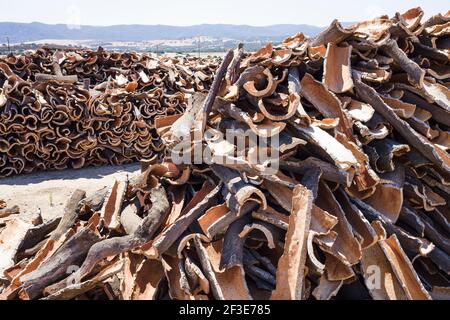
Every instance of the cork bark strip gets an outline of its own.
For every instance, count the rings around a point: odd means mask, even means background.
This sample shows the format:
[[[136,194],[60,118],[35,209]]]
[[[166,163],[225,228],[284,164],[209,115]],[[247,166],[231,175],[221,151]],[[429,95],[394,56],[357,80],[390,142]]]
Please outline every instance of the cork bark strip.
[[[305,266],[307,254],[307,242],[311,221],[312,200],[313,198],[312,192],[307,189],[302,185],[298,185],[294,190],[292,201],[292,208],[283,256],[281,258],[278,265],[277,276],[277,283],[275,291],[273,291],[271,299],[276,300],[302,300],[304,296]]]

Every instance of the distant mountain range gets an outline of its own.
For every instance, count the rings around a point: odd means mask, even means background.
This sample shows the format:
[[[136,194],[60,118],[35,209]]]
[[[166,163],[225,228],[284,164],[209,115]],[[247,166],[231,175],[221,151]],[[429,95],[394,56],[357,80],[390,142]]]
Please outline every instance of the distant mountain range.
[[[70,28],[66,25],[62,24],[53,25],[35,22],[28,23],[0,22],[0,43],[3,43],[8,36],[11,43],[21,43],[37,41],[46,39],[65,40],[120,41],[132,41],[136,42],[143,41],[165,39],[176,39],[191,38],[199,36],[203,36],[218,39],[232,39],[242,41],[277,41],[301,31],[308,36],[314,36],[325,28],[310,25],[300,24],[296,25],[288,24],[283,24],[261,27],[245,25],[215,24],[205,24],[189,26],[145,25],[125,25],[103,26],[81,26],[78,28]]]

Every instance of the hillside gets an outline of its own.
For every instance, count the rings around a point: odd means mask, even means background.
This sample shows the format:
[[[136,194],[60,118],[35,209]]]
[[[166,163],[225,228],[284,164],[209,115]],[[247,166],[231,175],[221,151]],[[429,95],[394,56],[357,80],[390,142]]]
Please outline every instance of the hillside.
[[[275,41],[298,32],[302,32],[311,37],[324,29],[321,27],[301,24],[297,25],[288,24],[284,24],[261,27],[242,25],[216,24],[205,24],[189,26],[145,25],[132,25],[96,26],[80,26],[80,28],[74,29],[62,24],[52,25],[34,22],[28,23],[0,22],[0,38],[2,42],[8,36],[12,43],[32,42],[47,39],[93,40],[98,41],[141,41],[165,39],[175,39],[192,38],[200,35],[217,39],[233,39],[243,41],[264,41],[271,40]]]

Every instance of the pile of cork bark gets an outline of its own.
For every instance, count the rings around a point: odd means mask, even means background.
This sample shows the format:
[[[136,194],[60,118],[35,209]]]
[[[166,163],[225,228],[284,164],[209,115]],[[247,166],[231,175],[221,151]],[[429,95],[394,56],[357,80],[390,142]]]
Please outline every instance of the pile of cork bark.
[[[6,299],[178,299],[195,300],[220,299],[450,299],[450,157],[448,151],[450,144],[450,13],[436,15],[424,22],[421,8],[415,8],[391,18],[384,16],[344,28],[336,21],[315,38],[309,39],[302,34],[294,35],[276,46],[269,44],[256,53],[247,54],[241,46],[225,56],[207,92],[197,92],[188,99],[185,112],[158,118],[154,125],[165,151],[162,159],[142,159],[142,173],[86,197],[82,190],[72,194],[61,219],[41,222],[38,215],[26,222],[16,214],[18,208],[1,209],[0,266],[5,288],[0,297]],[[245,137],[244,143],[237,143],[235,137]]]
[[[110,53],[102,50],[92,51],[87,50],[65,51],[44,48],[18,56],[11,55],[0,59],[0,177],[42,170],[62,170],[68,168],[78,169],[86,166],[112,164],[119,165],[160,154],[163,147],[154,129],[154,122],[158,117],[183,113],[186,107],[187,99],[193,92],[205,92],[209,87],[218,62],[216,58],[207,59],[189,58],[157,58],[146,54],[140,55],[133,53]]]

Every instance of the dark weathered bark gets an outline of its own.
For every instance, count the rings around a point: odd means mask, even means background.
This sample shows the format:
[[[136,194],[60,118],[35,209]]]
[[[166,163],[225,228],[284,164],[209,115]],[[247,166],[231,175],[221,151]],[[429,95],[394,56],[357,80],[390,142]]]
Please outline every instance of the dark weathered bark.
[[[424,238],[411,236],[408,232],[392,223],[383,217],[382,214],[360,199],[355,198],[351,198],[351,201],[357,206],[358,206],[369,221],[380,221],[384,228],[389,235],[395,234],[403,247],[416,255],[428,256],[439,268],[448,274],[450,273],[450,256],[438,247],[430,247],[430,242]]]
[[[35,227],[29,229],[19,250],[26,250],[31,248],[45,239],[47,235],[57,227],[61,220],[61,218],[56,218]]]
[[[152,203],[152,207],[145,218],[142,223],[133,234],[117,238],[106,239],[94,245],[90,249],[86,258],[81,267],[77,272],[80,279],[87,275],[92,270],[96,263],[109,256],[113,256],[133,249],[146,243],[151,240],[164,221],[170,211],[170,207],[165,190],[161,187],[156,187],[151,191],[150,198]]]
[[[207,209],[210,208],[221,188],[221,185],[214,188],[203,200],[196,205],[184,215],[178,219],[171,225],[163,231],[153,243],[153,247],[155,250],[157,256],[160,256],[168,250],[187,229],[187,228],[203,214],[204,214]]]
[[[407,72],[408,76],[410,82],[419,87],[423,87],[423,82],[426,72],[422,69],[413,61],[409,59],[405,52],[401,50],[398,46],[396,40],[390,39],[381,47],[391,58],[393,58],[397,65]]]
[[[247,224],[251,222],[251,218],[249,215],[245,215],[240,219],[231,224],[227,231],[225,235],[224,240],[223,248],[221,256],[220,267],[222,269],[229,269],[236,266],[243,267],[243,262],[244,240],[240,237],[240,233]]]
[[[243,209],[248,202],[254,202],[256,201],[264,207],[266,206],[266,200],[264,194],[257,188],[244,181],[241,177],[238,171],[219,165],[213,164],[211,167],[216,176],[223,182],[226,188],[222,189],[222,194],[226,202],[228,208],[239,216],[241,216]]]
[[[86,194],[85,191],[79,190],[75,190],[71,196],[65,207],[63,216],[58,226],[51,235],[51,239],[56,240],[64,234],[71,228],[72,228],[78,218],[78,214],[77,209],[80,201],[84,199]]]
[[[407,142],[425,157],[447,172],[450,172],[450,156],[445,152],[435,147],[425,138],[412,129],[408,123],[398,117],[390,107],[385,104],[377,92],[372,88],[362,82],[358,77],[354,77],[356,91],[360,99],[368,103],[385,118],[389,121],[389,122]]]
[[[322,172],[322,178],[325,180],[349,186],[351,181],[348,173],[341,170],[329,163],[316,158],[309,158],[302,161],[281,161],[280,164],[281,168],[287,171],[291,171],[295,173],[304,174],[315,168],[319,168]]]
[[[259,220],[269,223],[283,230],[288,230],[288,222],[282,220],[275,216],[271,213],[262,211],[257,211],[252,213],[252,217]],[[288,221],[288,216],[287,219]]]
[[[219,91],[224,77],[228,67],[232,60],[234,55],[233,50],[229,50],[225,56],[215,76],[213,83],[205,100],[202,108],[203,112],[202,126],[201,130],[204,132],[209,114],[212,110],[215,100]]]
[[[444,236],[438,231],[430,218],[426,215],[422,215],[422,222],[424,223],[425,227],[425,237],[431,241],[448,255],[450,256],[450,240]]]
[[[53,81],[67,83],[75,83],[78,81],[78,77],[76,75],[70,76],[62,76],[43,74],[36,74],[35,77],[36,81],[44,82]]]
[[[429,111],[433,116],[433,120],[441,124],[448,126],[450,126],[450,113],[442,108],[434,104],[430,103],[423,98],[407,90],[405,90],[403,94],[402,101],[404,101],[413,104],[422,109]]]
[[[248,252],[252,254],[259,262],[263,266],[274,276],[276,276],[276,272],[277,270],[270,260],[270,259],[262,255],[255,250],[248,250]]]
[[[310,47],[316,47],[321,45],[325,45],[331,43],[337,44],[347,38],[353,34],[353,30],[347,30],[342,27],[338,20],[334,20],[329,27],[314,38],[310,42]]]
[[[23,290],[20,296],[26,299],[34,299],[40,297],[43,293],[43,289],[49,285],[66,277],[70,271],[70,268],[76,266],[82,262],[91,246],[100,240],[97,234],[88,228],[84,228],[72,237],[64,244],[58,250],[52,257],[47,260],[36,270],[19,278],[21,279]]]
[[[103,204],[110,188],[106,187],[99,190],[92,195],[80,201],[80,202],[77,209],[80,214],[85,214],[89,212],[90,211],[95,212],[100,210]]]
[[[234,55],[233,50],[229,50],[225,56],[215,76],[213,83],[206,99],[203,105],[203,111],[207,116],[211,112],[214,101],[217,95],[226,72],[228,67],[232,60]]]
[[[95,276],[93,278],[80,283],[65,283],[66,279],[49,287],[45,288],[44,292],[47,296],[41,300],[69,300],[79,296],[84,293],[92,289],[101,285],[103,281],[113,276],[122,270],[124,262],[119,262],[107,267],[102,270]]]
[[[227,77],[230,81],[232,85],[233,84],[239,79],[240,75],[240,64],[244,54],[244,50],[243,46],[245,46],[241,43],[239,43],[238,47],[237,52],[234,57],[227,72]]]
[[[262,280],[269,284],[272,288],[273,289],[276,285],[276,277],[270,273],[256,266],[252,265],[248,266],[246,265],[244,268],[246,273]]]
[[[64,76],[62,72],[61,68],[58,62],[54,61],[52,65],[54,75],[44,74],[36,74],[35,77],[36,81],[46,82],[49,81],[54,81],[66,83],[75,83],[78,81],[78,77],[79,76],[75,75]]]
[[[207,253],[201,241],[198,237],[194,237],[194,245],[198,256],[206,277],[208,279],[212,293],[215,299],[220,300],[225,300],[221,289],[219,285]]]
[[[313,199],[316,199],[318,194],[319,183],[322,176],[322,172],[321,168],[317,167],[313,167],[304,174],[301,180],[301,184],[307,188],[312,193],[313,197]]]
[[[300,75],[298,67],[291,67],[290,69],[289,67],[288,80],[288,87],[289,93],[294,94],[301,95]],[[305,123],[309,125],[311,123],[311,119],[304,109],[302,103],[300,102],[297,108],[297,112],[299,116]]]
[[[420,237],[424,237],[425,227],[424,223],[423,222],[417,214],[406,206],[403,206],[398,221],[399,222],[405,225],[406,225],[416,232]]]
[[[416,52],[421,55],[425,57],[428,57],[436,61],[441,61],[439,62],[447,63],[449,59],[447,55],[442,51],[438,50],[435,48],[423,45],[420,41],[416,40],[413,40],[414,47]]]
[[[231,211],[221,218],[217,219],[213,224],[211,224],[207,231],[210,238],[214,238],[214,237],[222,232],[227,230],[230,225],[241,217],[251,213],[256,210],[259,205],[254,202],[247,204],[241,211],[241,215],[237,215],[236,212]]]
[[[45,238],[44,240],[43,240],[35,245],[27,249],[22,250],[24,251],[19,251],[19,253],[17,256],[17,260],[21,261],[20,260],[32,257],[44,246],[47,241]]]

